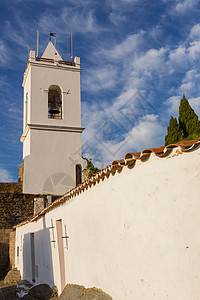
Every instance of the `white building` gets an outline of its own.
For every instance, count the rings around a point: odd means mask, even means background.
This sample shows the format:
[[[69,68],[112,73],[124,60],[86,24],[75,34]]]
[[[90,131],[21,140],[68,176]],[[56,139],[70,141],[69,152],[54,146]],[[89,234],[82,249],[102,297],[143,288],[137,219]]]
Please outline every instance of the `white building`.
[[[97,286],[112,296],[114,300],[147,300],[151,299],[160,300],[199,300],[200,290],[200,236],[199,232],[200,224],[200,139],[194,141],[190,141],[153,149],[147,149],[138,154],[128,153],[123,161],[114,161],[113,164],[69,192],[46,208],[38,215],[16,226],[16,252],[15,263],[24,278],[37,283],[46,282],[52,286],[57,285],[60,294],[66,283],[82,284],[88,287]]]
[[[50,40],[41,58],[35,56],[35,51],[31,50],[23,81],[24,93],[24,110],[23,133],[21,139],[23,143],[24,177],[23,193],[36,194],[62,195],[81,182],[81,167],[86,164],[81,155],[81,134],[83,130],[81,126],[81,107],[80,84],[80,57],[75,57],[74,62],[68,62],[64,61]]]

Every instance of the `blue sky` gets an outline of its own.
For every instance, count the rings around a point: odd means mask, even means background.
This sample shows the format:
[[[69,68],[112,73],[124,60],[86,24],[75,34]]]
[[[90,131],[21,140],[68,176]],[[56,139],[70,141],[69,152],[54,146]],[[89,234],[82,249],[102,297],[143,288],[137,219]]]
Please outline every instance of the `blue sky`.
[[[62,53],[63,59],[67,59],[66,51],[67,15],[70,15],[70,29],[73,33],[74,55],[80,56],[82,69],[81,77],[82,99],[82,126],[86,128],[82,136],[83,154],[94,161],[97,166],[102,168],[116,159],[123,158],[127,151],[140,151],[146,148],[159,146],[163,145],[167,125],[171,115],[177,116],[180,99],[184,93],[197,114],[200,115],[200,3],[196,0],[101,0],[5,0],[0,2],[0,99],[1,103],[0,116],[0,181],[17,181],[18,175],[18,168],[22,161],[22,143],[19,141],[22,133],[22,75],[25,69],[28,55],[28,46],[36,51],[36,30],[40,31],[40,43],[39,56],[42,54],[48,42],[50,31],[57,33],[57,50]]]

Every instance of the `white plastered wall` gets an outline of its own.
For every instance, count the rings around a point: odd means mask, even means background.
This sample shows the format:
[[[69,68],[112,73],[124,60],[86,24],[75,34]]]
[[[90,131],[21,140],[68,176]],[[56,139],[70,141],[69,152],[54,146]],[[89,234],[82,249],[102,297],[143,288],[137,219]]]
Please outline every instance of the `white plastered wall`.
[[[31,142],[31,134],[30,129],[27,134],[26,138],[23,144],[23,159],[24,159],[30,154]]]
[[[80,93],[80,68],[69,68],[61,66],[57,67],[53,65],[43,64],[43,65],[35,63],[37,64],[31,66],[31,116],[30,123],[36,124],[47,125],[51,125],[77,127],[81,127],[81,116]],[[62,94],[63,116],[62,120],[52,119],[48,119],[48,88],[53,85],[57,85],[61,88]],[[70,90],[68,94],[66,93]]]
[[[81,157],[80,158],[81,133],[66,132],[58,131],[36,130],[31,130],[31,154],[25,158],[24,165],[24,171],[26,175],[24,178],[24,193],[33,193],[49,194],[62,195],[75,186],[75,164],[83,164]]]
[[[27,122],[29,125],[30,121],[30,116],[31,100],[31,71],[28,65],[27,69],[28,73],[27,71],[26,85],[24,87],[24,95],[23,112],[23,117],[24,115],[23,122],[23,130],[24,130],[26,126],[25,122],[26,120],[25,115],[27,114]],[[25,101],[26,103],[26,95],[28,95],[28,102],[26,107]],[[26,111],[27,108],[27,112]]]
[[[30,60],[24,76],[24,128],[23,139],[24,178],[23,193],[62,195],[75,186],[75,181],[76,177],[75,170],[75,164],[81,164],[84,169],[86,162],[82,159],[81,152],[81,133],[83,129],[81,127],[80,74],[80,59],[75,66],[61,65],[40,61],[36,61],[34,51],[30,51]],[[62,119],[52,119],[48,118],[48,90],[52,85],[57,86],[61,89],[62,97]],[[28,112],[27,125],[25,128],[25,106],[25,101],[28,92]]]
[[[52,239],[51,220],[56,227],[56,220],[62,219],[63,225],[67,225],[68,247],[64,249],[66,282],[80,284],[89,287],[95,286],[101,288],[112,296],[114,300],[131,300],[135,299],[146,300],[153,299],[158,300],[162,299],[199,300],[200,288],[200,236],[199,232],[200,224],[200,203],[199,199],[200,185],[200,148],[188,153],[180,154],[174,150],[173,154],[166,158],[158,158],[153,155],[145,162],[137,161],[136,165],[131,169],[124,167],[120,174],[111,175],[74,198],[48,212],[36,222],[29,223],[16,229],[16,237],[22,235],[28,237],[31,231],[42,237],[35,243],[36,255],[36,263],[39,267],[39,277],[36,282],[46,282],[50,284],[56,284],[61,293],[60,281],[56,229],[54,229],[55,241],[55,247],[48,241]],[[24,248],[24,264],[29,267],[30,263]],[[16,265],[23,274],[23,259]]]

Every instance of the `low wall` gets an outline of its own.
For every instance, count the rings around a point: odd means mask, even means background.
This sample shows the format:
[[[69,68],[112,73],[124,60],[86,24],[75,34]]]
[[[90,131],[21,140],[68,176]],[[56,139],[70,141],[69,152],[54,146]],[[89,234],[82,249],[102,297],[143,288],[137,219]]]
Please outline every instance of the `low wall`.
[[[16,246],[20,248],[17,266],[24,279],[32,280],[33,270],[35,270],[35,283],[45,282],[51,285],[57,285],[60,294],[62,290],[62,283],[74,283],[90,287],[95,286],[104,290],[116,300],[125,300],[141,299],[145,300],[176,299],[186,300],[191,299],[199,299],[200,289],[200,279],[199,275],[200,263],[199,257],[200,241],[199,235],[200,221],[200,203],[199,199],[200,187],[200,147],[188,153],[181,153],[179,149],[173,151],[169,157],[159,158],[153,155],[148,159],[142,161],[138,160],[132,168],[125,167],[115,175],[111,174],[102,181],[97,182],[67,201],[57,206],[52,205],[45,215],[41,214],[35,222],[31,222],[16,229]]]
[[[0,276],[3,277],[7,273],[8,269],[14,265],[14,233],[11,234],[10,241],[11,249],[10,247],[11,255],[11,261],[9,261],[9,236],[12,231],[12,227],[17,224],[30,217],[33,216],[34,208],[34,201],[35,195],[31,195],[27,194],[27,195],[22,194],[22,183],[0,183]]]

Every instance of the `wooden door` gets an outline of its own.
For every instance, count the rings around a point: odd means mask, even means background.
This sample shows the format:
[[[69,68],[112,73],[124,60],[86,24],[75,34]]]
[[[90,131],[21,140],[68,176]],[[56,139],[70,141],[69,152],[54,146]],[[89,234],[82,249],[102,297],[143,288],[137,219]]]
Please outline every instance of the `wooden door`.
[[[65,264],[64,253],[63,238],[62,221],[63,220],[56,220],[57,237],[58,247],[59,258],[60,270],[61,289],[62,290],[64,289],[65,285]]]

